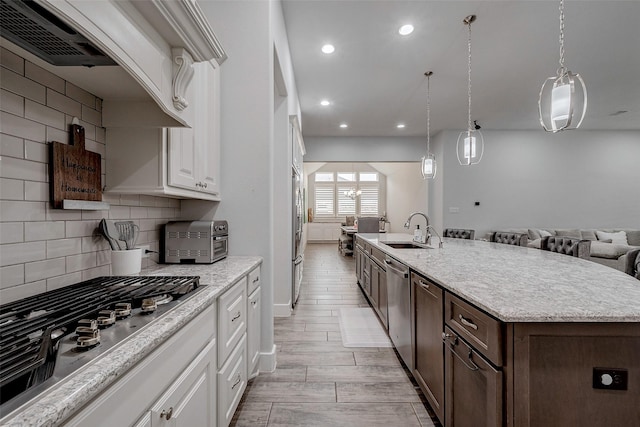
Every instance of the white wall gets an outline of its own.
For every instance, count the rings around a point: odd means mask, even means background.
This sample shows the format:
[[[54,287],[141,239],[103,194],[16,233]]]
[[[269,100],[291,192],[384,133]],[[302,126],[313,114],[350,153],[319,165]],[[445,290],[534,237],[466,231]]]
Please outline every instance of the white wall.
[[[305,135],[305,145],[307,152],[304,158],[305,162],[394,162],[419,161],[426,151],[426,138],[416,137],[342,137],[314,137]]]
[[[436,187],[441,184],[443,193],[439,206],[433,206],[442,213],[444,227],[476,228],[476,236],[481,237],[487,232],[508,228],[540,227],[563,228],[640,228],[640,132],[634,131],[607,132],[575,130],[554,134],[537,131],[483,131],[485,143],[484,156],[480,164],[468,167],[459,166],[456,157],[457,132],[444,132],[433,139],[435,151],[442,154],[438,179],[431,185]],[[449,213],[451,207],[459,209],[459,213]],[[473,206],[477,200],[481,206]]]
[[[427,182],[423,180],[420,171],[421,163],[409,162],[397,163],[389,162],[387,163],[370,163],[370,165],[382,173],[386,175],[386,210],[388,219],[391,224],[387,224],[387,231],[395,233],[408,233],[409,231],[404,228],[404,223],[410,214],[417,211],[422,211],[426,213],[425,206],[427,206]],[[412,231],[418,223],[422,229],[425,224],[421,217],[417,217],[412,220],[411,229]]]

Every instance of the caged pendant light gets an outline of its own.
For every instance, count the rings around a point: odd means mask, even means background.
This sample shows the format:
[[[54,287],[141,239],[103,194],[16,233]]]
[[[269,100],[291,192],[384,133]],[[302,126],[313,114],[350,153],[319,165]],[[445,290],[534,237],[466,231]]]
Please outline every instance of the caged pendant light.
[[[424,73],[427,78],[427,147],[427,151],[426,155],[422,157],[421,162],[421,173],[423,179],[431,179],[435,178],[437,168],[435,156],[430,152],[430,78],[433,74],[432,70]]]
[[[582,78],[578,73],[574,74],[565,67],[564,48],[564,0],[560,0],[560,35],[559,39],[560,45],[560,58],[556,76],[547,78],[541,88],[538,103],[540,122],[546,132],[557,132],[563,130],[577,129],[581,124],[586,114],[587,102],[587,94],[586,87]]]
[[[470,15],[463,19],[463,23],[468,26],[468,115],[468,126],[467,130],[460,133],[457,143],[457,155],[459,163],[464,166],[478,164],[482,157],[484,149],[484,142],[482,134],[476,127],[472,127],[471,112],[471,23],[476,20],[476,15]]]

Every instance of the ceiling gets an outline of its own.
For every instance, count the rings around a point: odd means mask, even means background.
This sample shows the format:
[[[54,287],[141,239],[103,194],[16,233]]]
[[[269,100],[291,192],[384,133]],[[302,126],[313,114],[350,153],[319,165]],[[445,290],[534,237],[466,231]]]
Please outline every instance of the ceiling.
[[[467,28],[462,21],[467,15],[476,14],[478,19],[472,25],[472,117],[486,130],[542,130],[538,120],[537,99],[543,81],[557,72],[559,55],[559,1],[525,0],[483,1],[283,0],[283,9],[302,114],[303,136],[426,136],[426,71],[434,71],[430,80],[431,114],[431,135],[443,129],[467,129]],[[580,129],[595,130],[640,130],[640,1],[567,0],[565,7],[565,35],[566,67],[583,76],[588,92],[588,112]],[[405,37],[398,35],[398,28],[405,23],[412,23],[416,31]],[[332,55],[323,54],[320,49],[324,43],[332,43],[337,48]],[[319,104],[322,99],[330,100],[331,105],[324,107]],[[349,124],[347,129],[338,128],[341,122]],[[400,122],[407,124],[404,129],[396,129]]]

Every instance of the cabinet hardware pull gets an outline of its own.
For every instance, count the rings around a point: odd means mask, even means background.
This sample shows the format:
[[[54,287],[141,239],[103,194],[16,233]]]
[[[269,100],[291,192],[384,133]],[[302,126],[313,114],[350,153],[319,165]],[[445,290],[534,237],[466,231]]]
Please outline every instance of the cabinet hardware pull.
[[[254,307],[257,303],[257,301],[252,301],[251,303]]]
[[[165,418],[167,421],[171,419],[173,411],[173,407],[170,407],[168,411],[163,410],[160,415],[160,418]]]
[[[472,360],[472,352],[470,349],[467,360],[466,362],[455,350],[452,344],[448,344],[447,346],[450,351],[463,363],[463,365],[472,371],[476,371],[480,369],[478,365]],[[455,337],[454,346],[457,341],[457,337]],[[467,364],[468,361],[471,365]],[[445,335],[450,335],[451,334],[447,334]]]
[[[253,283],[255,283],[259,281],[259,276],[255,278],[252,282]]]
[[[238,312],[236,316],[235,316],[230,320],[233,322],[239,318],[241,317],[241,312]]]
[[[241,381],[241,376],[239,372],[237,376],[237,380],[232,386],[232,390],[235,389],[236,385],[237,387],[238,385]]]
[[[206,181],[204,184],[204,188],[207,188],[207,184]]]
[[[478,329],[478,326],[465,318],[460,314],[459,317],[460,322],[464,325],[473,329],[476,330]]]
[[[426,283],[423,281],[419,279],[418,283],[419,283],[420,286],[426,290],[428,290],[430,288],[430,284]]]

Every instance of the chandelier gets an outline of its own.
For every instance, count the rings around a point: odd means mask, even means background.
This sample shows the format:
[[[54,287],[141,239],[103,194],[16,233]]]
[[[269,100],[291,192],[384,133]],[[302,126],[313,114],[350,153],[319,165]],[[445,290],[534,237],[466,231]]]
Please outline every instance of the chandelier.
[[[360,189],[357,190],[353,188],[351,188],[343,193],[345,196],[350,198],[354,200],[356,199],[356,197],[360,196],[362,192]]]

